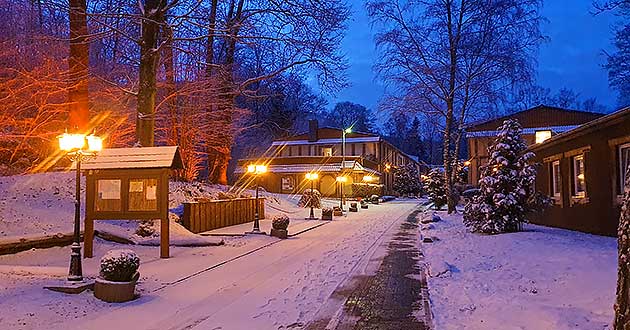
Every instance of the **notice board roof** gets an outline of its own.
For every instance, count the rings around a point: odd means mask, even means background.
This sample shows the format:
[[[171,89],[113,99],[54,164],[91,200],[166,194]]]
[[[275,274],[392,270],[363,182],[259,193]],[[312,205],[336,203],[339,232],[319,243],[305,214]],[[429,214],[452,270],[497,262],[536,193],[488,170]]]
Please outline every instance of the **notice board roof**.
[[[183,164],[177,146],[162,146],[160,147],[117,148],[104,149],[94,158],[83,161],[81,165],[82,169],[91,170],[107,169],[158,168],[183,169]]]

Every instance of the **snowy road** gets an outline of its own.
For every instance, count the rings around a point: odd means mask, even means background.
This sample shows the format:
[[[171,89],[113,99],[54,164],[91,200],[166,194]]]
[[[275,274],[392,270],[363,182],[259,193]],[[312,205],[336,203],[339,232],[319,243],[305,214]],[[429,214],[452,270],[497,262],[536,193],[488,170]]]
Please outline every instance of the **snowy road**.
[[[418,204],[414,201],[401,201],[372,206],[368,210],[364,210],[293,238],[279,242],[222,266],[156,292],[145,294],[139,299],[108,312],[83,319],[76,329],[123,329],[132,326],[137,329],[259,329],[300,329],[316,316],[321,317],[320,309],[339,285],[353,275],[362,271],[383,241],[388,240],[406,217]],[[71,328],[66,324],[63,329]]]

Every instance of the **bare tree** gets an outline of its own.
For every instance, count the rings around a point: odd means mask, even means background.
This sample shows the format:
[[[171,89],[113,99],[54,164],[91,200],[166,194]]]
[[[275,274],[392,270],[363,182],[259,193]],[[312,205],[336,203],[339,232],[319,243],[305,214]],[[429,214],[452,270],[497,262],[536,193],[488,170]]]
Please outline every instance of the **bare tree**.
[[[443,157],[446,190],[449,197],[448,210],[453,213],[455,207],[453,195],[454,172],[452,168],[452,158],[458,154],[465,122],[478,111],[487,111],[510,85],[531,80],[534,67],[533,53],[543,38],[539,30],[539,0],[503,0],[499,1],[443,0],[410,1],[404,0],[374,0],[367,3],[368,13],[379,30],[375,40],[381,54],[375,70],[398,92],[392,97],[402,104],[439,116],[443,132]]]
[[[88,88],[88,75],[89,57],[88,30],[86,12],[86,0],[70,0],[69,20],[70,30],[69,75],[70,84],[68,96],[69,114],[69,124],[70,128],[83,132],[88,129],[89,115]]]

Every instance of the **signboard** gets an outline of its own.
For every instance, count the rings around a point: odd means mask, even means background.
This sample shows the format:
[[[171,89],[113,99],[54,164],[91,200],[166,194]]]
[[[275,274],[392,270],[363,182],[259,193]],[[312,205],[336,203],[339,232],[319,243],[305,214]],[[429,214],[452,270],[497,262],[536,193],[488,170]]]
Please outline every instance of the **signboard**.
[[[161,230],[160,257],[169,258],[169,234],[168,211],[169,177],[171,170],[182,168],[181,159],[176,147],[148,147],[141,148],[104,149],[98,156],[91,160],[83,163],[82,167],[86,172],[86,208],[84,250],[85,257],[93,257],[94,220],[128,220],[161,219]]]

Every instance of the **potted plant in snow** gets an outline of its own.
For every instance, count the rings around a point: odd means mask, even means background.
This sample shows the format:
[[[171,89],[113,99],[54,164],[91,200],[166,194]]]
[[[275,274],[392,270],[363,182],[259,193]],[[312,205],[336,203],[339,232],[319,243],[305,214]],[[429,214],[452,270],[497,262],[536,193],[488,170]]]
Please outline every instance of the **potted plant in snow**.
[[[275,216],[272,221],[271,237],[272,236],[277,237],[282,239],[286,239],[288,236],[288,231],[287,229],[290,221],[288,216],[283,214],[281,215]]]
[[[332,220],[333,216],[333,209],[329,207],[325,207],[323,208],[322,209],[322,215],[321,219],[324,220]]]
[[[140,264],[140,259],[134,251],[128,250],[110,250],[106,255],[101,258],[99,277],[95,280],[94,293],[95,297],[106,302],[126,302],[134,299],[135,295],[135,287],[139,277],[138,269]]]

